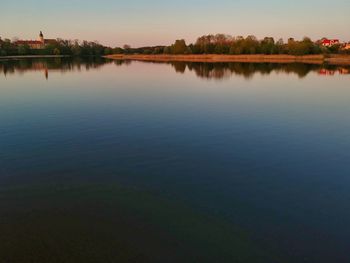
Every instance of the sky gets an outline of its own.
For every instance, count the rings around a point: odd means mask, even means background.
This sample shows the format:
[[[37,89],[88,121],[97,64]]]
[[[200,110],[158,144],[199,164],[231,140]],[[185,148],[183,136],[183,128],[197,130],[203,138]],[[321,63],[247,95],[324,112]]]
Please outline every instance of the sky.
[[[200,35],[222,33],[238,36],[256,35],[259,39],[268,36],[285,39],[292,37],[299,39],[308,36],[315,40],[325,37],[338,38],[344,41],[350,41],[350,0],[214,0],[174,0],[170,1],[162,0],[129,0],[125,1],[113,0],[27,0],[23,1],[15,0],[0,0],[0,37],[5,38],[36,39],[41,29],[46,38],[56,38],[88,40],[92,41],[96,40],[102,44],[114,47],[126,44],[136,47],[151,45],[169,45],[177,39],[184,39],[189,43],[193,43]]]

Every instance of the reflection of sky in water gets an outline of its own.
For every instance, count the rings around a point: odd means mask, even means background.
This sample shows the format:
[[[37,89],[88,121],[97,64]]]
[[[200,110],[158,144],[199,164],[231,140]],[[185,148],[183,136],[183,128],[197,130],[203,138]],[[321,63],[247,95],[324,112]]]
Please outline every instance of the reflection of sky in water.
[[[204,81],[187,68],[184,74],[176,74],[172,65],[133,62],[129,65],[116,66],[113,62],[91,70],[69,71],[65,74],[59,71],[50,71],[48,81],[38,72],[28,71],[23,75],[14,74],[0,77],[0,133],[1,181],[16,184],[28,182],[56,182],[64,184],[75,181],[114,181],[148,190],[171,199],[183,200],[196,209],[239,225],[254,233],[254,238],[298,259],[308,256],[313,251],[312,259],[326,262],[337,257],[341,260],[347,257],[346,247],[350,235],[348,224],[350,217],[348,207],[349,187],[350,107],[349,75],[319,76],[317,68],[301,79],[297,74],[289,74],[273,71],[269,75],[255,74],[248,80],[234,74],[222,81]]]

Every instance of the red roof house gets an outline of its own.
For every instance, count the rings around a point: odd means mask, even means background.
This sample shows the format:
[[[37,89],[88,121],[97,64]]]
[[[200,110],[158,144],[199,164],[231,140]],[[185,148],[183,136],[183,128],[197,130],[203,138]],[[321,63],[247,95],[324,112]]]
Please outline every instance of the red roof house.
[[[46,45],[53,44],[57,43],[57,41],[53,39],[44,39],[43,33],[40,30],[39,39],[40,40],[19,40],[14,43],[18,46],[28,45],[30,48],[35,49],[41,49],[45,48]]]
[[[329,47],[335,45],[340,44],[340,43],[339,39],[327,39],[325,38],[321,40],[321,44],[324,46]]]

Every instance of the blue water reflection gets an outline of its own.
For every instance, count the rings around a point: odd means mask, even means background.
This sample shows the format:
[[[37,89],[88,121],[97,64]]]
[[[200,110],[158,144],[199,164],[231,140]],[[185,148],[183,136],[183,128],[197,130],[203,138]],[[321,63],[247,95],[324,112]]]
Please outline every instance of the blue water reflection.
[[[15,198],[8,202],[7,191],[34,185],[42,188],[55,186],[62,190],[72,185],[93,184],[116,184],[136,192],[145,191],[157,200],[184,205],[189,210],[233,228],[239,228],[255,246],[266,252],[266,259],[255,257],[256,262],[348,262],[349,225],[350,147],[350,99],[349,79],[346,67],[323,67],[316,65],[227,64],[118,62],[110,61],[40,61],[0,62],[3,74],[0,78],[0,177],[3,200],[1,204],[9,220],[22,211],[13,212],[19,201]],[[173,251],[174,255],[183,255],[179,260],[191,262],[199,258],[198,251],[209,250],[200,262],[211,261],[220,250],[222,262],[233,262],[236,246],[221,234],[203,245],[207,228],[199,232],[192,235],[193,239]],[[186,236],[188,229],[178,228],[177,234],[167,233],[163,239],[181,243],[179,236]],[[153,213],[152,221],[164,224],[164,229],[171,228],[168,219],[160,217],[160,208]],[[81,214],[99,205],[97,196],[96,202],[86,201],[81,207]],[[59,191],[51,203],[62,202],[62,210],[69,202]],[[157,259],[164,262],[162,255],[143,252],[151,262]],[[29,205],[38,210],[37,201],[28,194]],[[193,219],[181,210],[185,221]],[[216,222],[206,226],[215,232]],[[105,255],[97,245],[96,254]],[[233,249],[227,253],[226,246]],[[195,246],[204,246],[196,251]]]

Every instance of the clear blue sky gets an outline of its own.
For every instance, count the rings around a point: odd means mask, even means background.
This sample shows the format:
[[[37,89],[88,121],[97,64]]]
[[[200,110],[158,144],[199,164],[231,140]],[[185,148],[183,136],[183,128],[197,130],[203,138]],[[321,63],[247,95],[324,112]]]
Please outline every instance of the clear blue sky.
[[[38,31],[42,30],[47,38],[57,38],[97,40],[103,44],[114,46],[129,44],[135,47],[145,45],[170,44],[176,39],[185,38],[187,42],[192,42],[199,36],[210,33],[223,33],[246,36],[252,34],[260,38],[265,36],[302,38],[304,36],[310,36],[313,40],[324,36],[343,40],[350,41],[350,0],[218,0],[214,1],[202,0],[175,0],[171,1],[161,0],[130,0],[126,1],[110,0],[32,0],[18,1],[8,0],[1,3],[0,14],[0,36],[10,38],[17,37],[25,39],[37,39]]]

